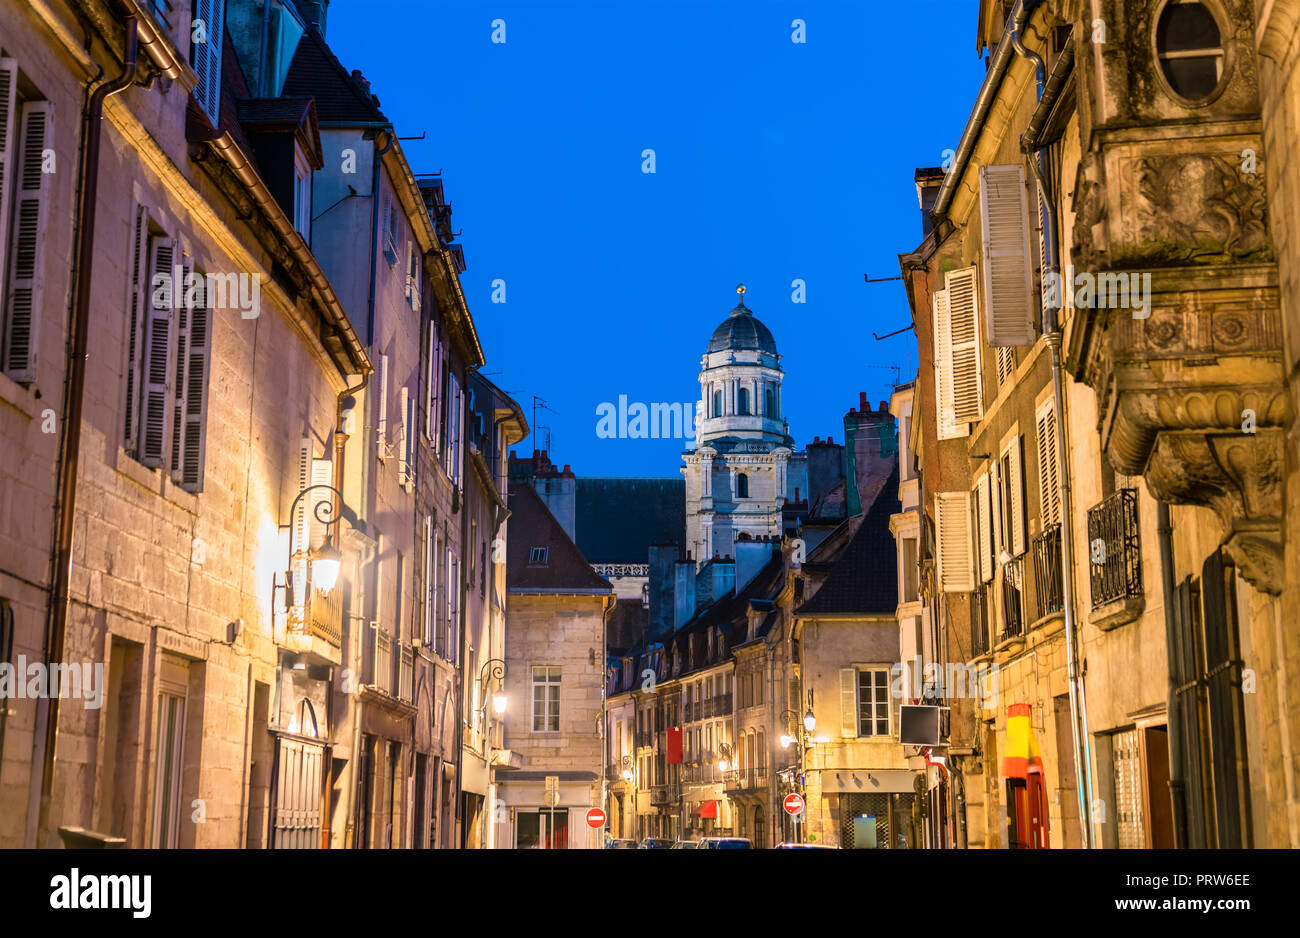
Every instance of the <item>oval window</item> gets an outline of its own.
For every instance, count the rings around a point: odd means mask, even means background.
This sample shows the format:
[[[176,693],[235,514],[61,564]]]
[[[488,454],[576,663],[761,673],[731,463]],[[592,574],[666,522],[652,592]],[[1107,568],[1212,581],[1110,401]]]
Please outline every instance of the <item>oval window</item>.
[[[1202,3],[1171,0],[1161,14],[1157,28],[1156,44],[1160,66],[1166,80],[1175,93],[1188,100],[1198,101],[1210,97],[1218,87],[1223,73],[1224,57],[1219,26],[1212,12]]]

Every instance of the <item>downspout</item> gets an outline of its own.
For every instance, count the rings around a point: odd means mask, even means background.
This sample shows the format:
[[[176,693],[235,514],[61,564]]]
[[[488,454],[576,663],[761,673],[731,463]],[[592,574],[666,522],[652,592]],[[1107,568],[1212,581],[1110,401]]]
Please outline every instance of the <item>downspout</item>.
[[[1061,522],[1062,592],[1071,724],[1076,766],[1076,784],[1079,802],[1082,844],[1086,849],[1095,846],[1091,807],[1093,800],[1093,779],[1085,692],[1079,669],[1078,639],[1074,613],[1072,518],[1061,347],[1063,337],[1056,308],[1044,304],[1044,338],[1050,350]],[[1022,148],[1034,156],[1030,163],[1038,187],[1047,268],[1043,278],[1058,275],[1058,237],[1047,178],[1046,147],[1039,147],[1036,134],[1022,138]],[[1014,16],[1010,39],[1016,52],[1035,66],[1038,100],[1042,102],[1047,75],[1043,58],[1023,45],[1020,32],[1039,0],[1029,0],[1021,3]]]
[[[463,393],[459,404],[462,430],[459,443],[460,485],[459,509],[461,514],[460,554],[457,565],[458,590],[457,625],[459,635],[456,669],[459,675],[455,727],[456,736],[453,745],[456,758],[456,780],[453,810],[453,822],[456,828],[454,843],[461,849],[465,849],[465,817],[463,811],[464,727],[466,684],[467,629],[465,625],[466,605],[468,590],[466,572],[468,551],[473,549],[469,542],[469,510],[465,494],[469,488],[466,478],[466,443],[464,435],[465,397]],[[463,385],[467,390],[469,385],[467,374]],[[457,495],[453,489],[453,507]]]
[[[62,455],[56,506],[58,536],[55,556],[51,558],[53,586],[43,653],[47,667],[62,662],[67,622],[87,349],[87,333],[89,314],[104,100],[133,85],[138,71],[138,19],[129,15],[125,21],[125,52],[122,71],[114,80],[97,87],[90,95],[83,117],[84,153],[80,183],[81,193],[78,209],[75,304],[68,344],[61,444]],[[37,729],[34,735],[33,764],[40,763],[40,786],[30,785],[25,845],[29,850],[37,846],[39,818],[48,812],[52,787],[59,706],[59,697],[40,697],[37,706]]]
[[[1185,849],[1188,845],[1185,781],[1183,777],[1182,728],[1177,698],[1177,665],[1179,654],[1176,637],[1174,564],[1173,557],[1171,516],[1169,504],[1161,499],[1157,504],[1158,539],[1161,567],[1161,581],[1165,626],[1168,674],[1167,711],[1167,727],[1169,758],[1169,784],[1172,801],[1172,818],[1175,849]]]

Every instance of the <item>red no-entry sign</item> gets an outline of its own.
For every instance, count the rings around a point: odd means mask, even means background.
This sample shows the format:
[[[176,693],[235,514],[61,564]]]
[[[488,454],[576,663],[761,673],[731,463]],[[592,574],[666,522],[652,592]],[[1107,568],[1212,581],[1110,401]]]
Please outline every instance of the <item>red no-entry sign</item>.
[[[600,808],[591,808],[586,815],[586,821],[589,826],[594,829],[603,827],[606,822],[606,813]]]
[[[783,807],[786,812],[792,816],[800,813],[804,808],[804,799],[797,793],[792,793],[783,798]]]

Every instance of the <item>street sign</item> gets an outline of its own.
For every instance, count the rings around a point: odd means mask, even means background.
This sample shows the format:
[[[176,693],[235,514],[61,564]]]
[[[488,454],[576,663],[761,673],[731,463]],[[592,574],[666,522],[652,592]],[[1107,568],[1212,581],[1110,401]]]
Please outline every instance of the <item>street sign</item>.
[[[783,807],[786,812],[792,816],[800,814],[804,808],[804,799],[797,793],[790,793],[783,800]]]
[[[545,776],[545,794],[544,799],[546,806],[554,808],[559,805],[560,799],[559,784],[559,780],[558,776]]]
[[[586,819],[587,823],[591,828],[596,829],[603,827],[606,822],[606,813],[600,808],[591,808],[586,815]]]

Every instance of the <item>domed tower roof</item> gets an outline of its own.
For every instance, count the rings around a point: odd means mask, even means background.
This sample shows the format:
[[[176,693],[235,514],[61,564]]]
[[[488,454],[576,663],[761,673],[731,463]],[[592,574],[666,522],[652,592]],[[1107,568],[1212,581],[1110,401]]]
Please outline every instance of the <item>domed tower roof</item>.
[[[708,354],[733,350],[758,350],[775,356],[777,352],[775,341],[770,331],[743,303],[744,288],[743,284],[736,289],[741,299],[725,320],[714,330],[707,349]]]

